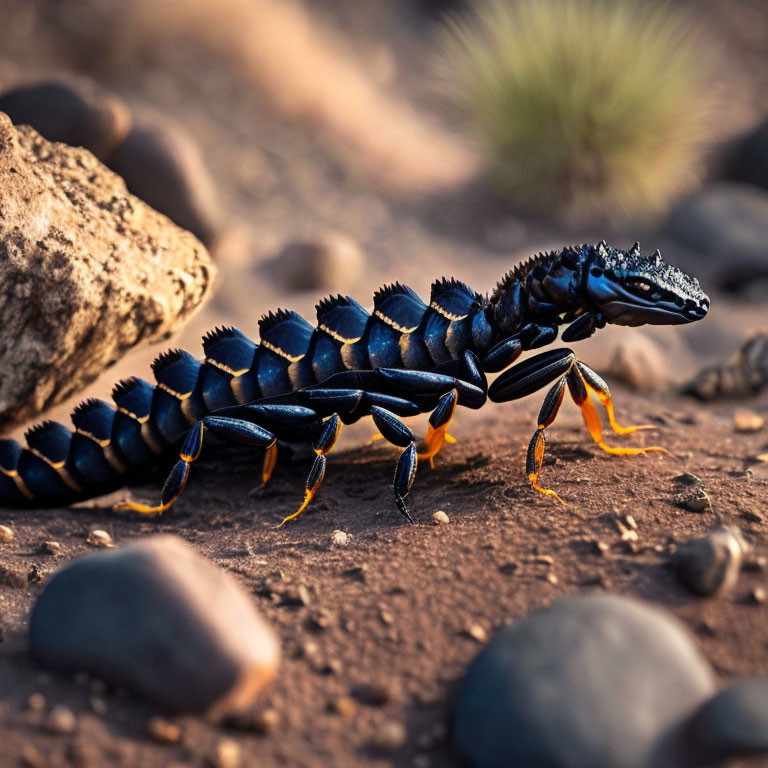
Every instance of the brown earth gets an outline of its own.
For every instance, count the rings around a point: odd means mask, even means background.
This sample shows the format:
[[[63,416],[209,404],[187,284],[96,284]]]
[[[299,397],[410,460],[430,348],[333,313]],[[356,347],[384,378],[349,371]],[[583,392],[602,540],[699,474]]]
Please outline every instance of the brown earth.
[[[618,391],[618,417],[624,421],[656,423],[658,440],[679,457],[616,458],[603,455],[587,438],[576,408],[566,408],[551,432],[544,484],[558,489],[571,506],[565,508],[531,491],[523,474],[524,451],[541,397],[533,396],[516,405],[491,405],[477,412],[459,411],[453,431],[460,441],[439,457],[436,470],[421,467],[410,499],[418,525],[405,525],[392,504],[390,482],[397,451],[379,445],[365,446],[366,424],[347,431],[347,446],[332,455],[326,480],[312,508],[295,523],[277,530],[276,524],[298,504],[308,462],[281,462],[267,490],[258,489],[259,456],[220,449],[198,466],[181,503],[165,518],[153,522],[113,513],[104,501],[83,509],[4,513],[1,518],[17,535],[0,549],[4,585],[0,593],[5,641],[0,648],[0,701],[3,705],[1,766],[16,766],[26,746],[34,744],[46,765],[206,766],[221,738],[237,739],[246,765],[335,766],[372,765],[457,766],[456,756],[444,739],[451,696],[466,666],[481,646],[467,631],[476,625],[488,634],[560,596],[583,590],[603,590],[642,597],[669,607],[691,630],[723,682],[768,668],[767,606],[753,602],[751,591],[768,583],[768,571],[744,571],[732,594],[703,600],[683,589],[667,562],[673,544],[725,522],[742,527],[757,555],[768,554],[768,467],[754,458],[767,450],[768,432],[735,433],[732,418],[734,403],[703,407],[688,400],[649,398]],[[280,634],[286,660],[255,714],[273,709],[279,724],[266,735],[210,724],[192,717],[178,719],[184,733],[180,746],[155,745],[144,733],[151,709],[119,690],[95,694],[106,703],[106,714],[94,714],[87,682],[40,671],[25,656],[25,627],[30,608],[41,587],[26,577],[37,566],[46,576],[61,563],[88,550],[85,537],[93,527],[106,529],[119,545],[157,531],[178,533],[239,579]],[[50,735],[41,726],[44,715],[24,708],[29,695],[42,692],[48,705],[65,704],[79,715],[74,735]],[[686,490],[670,478],[684,470],[698,474],[712,498],[712,511],[694,512],[682,508]],[[405,724],[407,742],[394,752],[381,752],[373,743],[386,720]],[[620,520],[629,513],[637,522],[638,543],[622,540]],[[40,546],[51,539],[62,543],[60,556],[41,554]],[[155,499],[158,483],[131,490],[135,497]],[[347,547],[332,547],[332,532],[338,529],[350,535]],[[431,513],[443,509],[451,519],[448,525],[432,525]],[[651,432],[612,440],[641,445]],[[759,412],[768,415],[768,396],[752,403]],[[609,547],[600,555],[596,541]]]
[[[439,458],[436,471],[421,468],[410,500],[418,526],[404,526],[391,501],[391,479],[397,452],[379,444],[364,448],[370,426],[346,430],[315,505],[296,523],[279,530],[274,526],[299,503],[309,462],[281,462],[267,491],[257,489],[261,457],[223,449],[196,468],[184,498],[168,517],[154,522],[112,513],[107,503],[80,509],[0,513],[0,521],[15,529],[15,541],[0,546],[0,624],[0,768],[17,765],[24,748],[38,750],[38,765],[207,766],[221,738],[237,739],[247,766],[457,765],[456,756],[442,738],[454,686],[481,645],[465,631],[476,625],[490,635],[496,628],[567,593],[595,589],[637,595],[667,605],[689,626],[723,681],[768,670],[766,606],[749,602],[752,588],[768,585],[768,572],[744,571],[733,594],[713,599],[696,598],[680,585],[667,562],[672,544],[724,522],[740,525],[761,555],[768,555],[768,469],[753,458],[768,450],[768,430],[746,435],[733,432],[733,403],[709,405],[618,391],[619,418],[659,424],[659,441],[684,458],[607,458],[589,442],[575,409],[564,410],[549,438],[554,465],[545,467],[543,481],[572,503],[567,509],[532,493],[524,477],[524,455],[541,397],[459,414],[453,431],[460,441]],[[135,107],[148,104],[182,122],[199,143],[237,229],[217,255],[220,279],[216,295],[173,342],[199,354],[201,333],[218,324],[235,324],[255,338],[260,313],[282,304],[313,318],[316,292],[289,293],[271,281],[265,267],[288,242],[339,231],[357,241],[367,260],[364,272],[348,290],[365,305],[381,283],[400,279],[426,295],[432,278],[451,274],[485,291],[516,261],[542,248],[606,238],[626,247],[638,238],[703,278],[708,264],[670,247],[647,227],[618,232],[590,227],[568,230],[509,211],[475,184],[413,201],[382,191],[366,174],[381,156],[364,157],[333,131],[333,120],[290,121],[259,84],[264,78],[216,59],[217,45],[153,46],[112,66],[75,35],[93,16],[86,0],[58,3],[7,0],[0,8],[0,87],[70,68],[85,69]],[[282,637],[285,662],[256,713],[275,712],[279,723],[267,736],[180,717],[184,735],[179,746],[158,746],[145,735],[150,708],[128,695],[37,669],[25,656],[25,624],[39,585],[26,580],[35,565],[45,574],[88,549],[85,539],[92,528],[107,529],[119,544],[159,531],[180,534],[241,581]],[[429,33],[391,3],[325,0],[307,5],[350,43],[357,63],[385,90],[419,105],[429,121],[443,116],[427,65]],[[766,108],[765,13],[761,0],[737,4],[708,0],[695,7],[722,35],[729,63],[721,69],[730,93],[721,128],[732,136],[761,120]],[[664,349],[673,379],[684,379],[704,363],[728,358],[748,330],[765,324],[765,307],[715,297],[708,320],[685,329],[645,328]],[[41,725],[45,715],[27,710],[24,702],[35,692],[78,713],[78,729],[74,735],[51,735]],[[135,352],[77,397],[106,397],[114,380],[133,373],[147,377],[158,347]],[[713,499],[713,511],[695,513],[678,506],[682,489],[670,480],[684,468],[700,476]],[[627,329],[608,328],[576,349],[588,363],[603,371]],[[380,752],[372,745],[383,722],[405,724],[407,743],[395,752]],[[638,546],[623,540],[616,517],[628,513],[638,522]],[[109,52],[122,40],[119,24],[101,30]],[[330,546],[336,528],[352,536],[346,549]],[[39,551],[49,539],[62,543],[58,558]],[[449,525],[432,526],[431,514],[442,508],[450,517]],[[159,481],[132,493],[155,501]],[[51,416],[66,421],[72,402],[55,409]],[[768,414],[768,396],[746,404]],[[430,142],[408,155],[435,156]],[[377,693],[388,701],[378,707],[363,702]],[[648,432],[622,440],[641,445]],[[605,555],[595,554],[598,540],[610,546]],[[384,135],[387,121],[368,118]]]

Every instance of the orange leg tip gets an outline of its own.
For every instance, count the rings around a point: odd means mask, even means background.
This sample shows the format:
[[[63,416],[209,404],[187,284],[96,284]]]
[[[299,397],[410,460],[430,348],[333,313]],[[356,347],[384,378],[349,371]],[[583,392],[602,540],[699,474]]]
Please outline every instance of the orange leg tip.
[[[298,517],[304,510],[308,505],[312,499],[314,495],[314,491],[307,489],[305,492],[305,497],[303,502],[299,508],[296,512],[284,518],[281,522],[277,527],[279,528],[289,521],[294,519]]]
[[[262,480],[264,485],[269,481],[275,467],[277,458],[277,448],[276,444],[273,444],[267,448],[265,453],[262,474]]]
[[[383,435],[380,433],[376,433],[370,437],[370,443],[383,439]]]
[[[445,441],[450,444],[456,444],[457,441],[455,437],[450,434],[446,432],[445,435]]]
[[[151,506],[129,501],[124,501],[113,505],[113,511],[132,511],[143,515],[152,516],[158,516],[172,506],[175,499],[168,503],[155,506]]]
[[[529,479],[531,483],[533,488],[544,495],[553,497],[564,506],[568,506],[566,502],[562,500],[562,499],[555,491],[541,487],[538,483],[538,473],[529,475]]]

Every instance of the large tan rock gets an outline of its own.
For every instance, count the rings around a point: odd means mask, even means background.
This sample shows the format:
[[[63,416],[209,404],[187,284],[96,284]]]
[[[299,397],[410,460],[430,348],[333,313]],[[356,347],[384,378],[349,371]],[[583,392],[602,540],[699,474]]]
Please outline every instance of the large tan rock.
[[[26,125],[14,127],[6,115],[0,112],[0,429],[18,424],[71,395],[141,341],[156,341],[172,333],[198,308],[211,290],[215,272],[207,251],[197,239],[127,192],[123,180],[107,169],[86,150],[50,143]]]

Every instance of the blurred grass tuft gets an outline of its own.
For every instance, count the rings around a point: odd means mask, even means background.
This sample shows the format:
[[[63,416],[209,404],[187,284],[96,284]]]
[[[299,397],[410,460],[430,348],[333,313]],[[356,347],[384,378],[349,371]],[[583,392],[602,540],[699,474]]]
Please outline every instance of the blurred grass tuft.
[[[502,192],[514,203],[543,210],[556,210],[566,218],[587,217],[599,219],[641,217],[663,210],[676,195],[696,184],[702,153],[710,136],[715,109],[707,84],[707,48],[687,15],[669,6],[626,0],[478,0],[469,14],[448,19],[440,30],[441,70],[444,88],[476,132],[487,157],[492,175]]]

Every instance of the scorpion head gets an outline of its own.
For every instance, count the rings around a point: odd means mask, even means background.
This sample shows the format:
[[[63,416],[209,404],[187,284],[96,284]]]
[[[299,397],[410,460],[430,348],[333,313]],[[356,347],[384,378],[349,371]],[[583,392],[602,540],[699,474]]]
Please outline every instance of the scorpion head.
[[[627,252],[607,247],[603,241],[595,248],[585,267],[588,271],[584,281],[587,302],[602,315],[608,323],[629,326],[637,326],[645,324],[684,324],[701,319],[707,314],[710,304],[709,298],[702,290],[698,281],[663,261],[658,250],[651,256],[643,256],[637,243]]]

